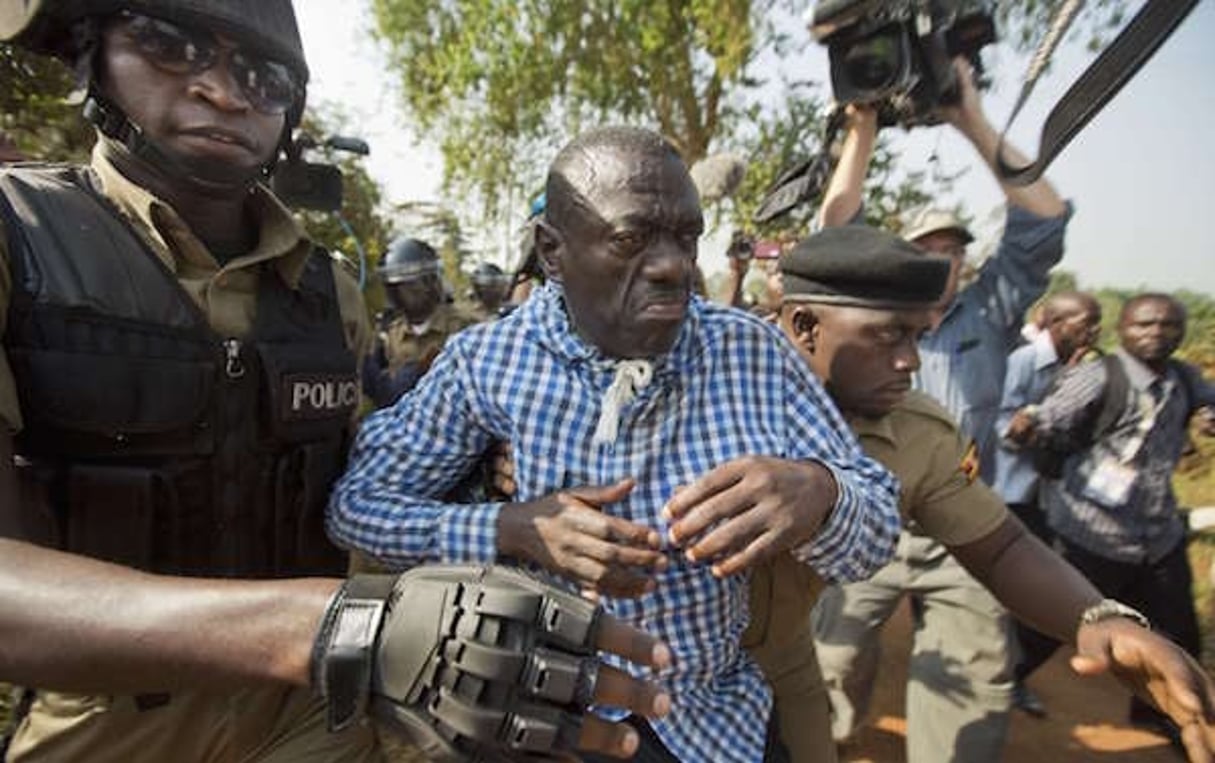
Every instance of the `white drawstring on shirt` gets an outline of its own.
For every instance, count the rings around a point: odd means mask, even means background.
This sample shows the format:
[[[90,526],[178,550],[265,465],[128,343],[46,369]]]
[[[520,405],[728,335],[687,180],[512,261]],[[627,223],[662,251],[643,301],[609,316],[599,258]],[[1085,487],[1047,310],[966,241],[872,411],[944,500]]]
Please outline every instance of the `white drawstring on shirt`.
[[[636,397],[637,393],[649,384],[653,375],[653,365],[647,360],[622,360],[618,362],[613,380],[604,394],[601,403],[601,411],[593,438],[593,444],[600,445],[615,442],[618,432],[619,420],[622,409]]]

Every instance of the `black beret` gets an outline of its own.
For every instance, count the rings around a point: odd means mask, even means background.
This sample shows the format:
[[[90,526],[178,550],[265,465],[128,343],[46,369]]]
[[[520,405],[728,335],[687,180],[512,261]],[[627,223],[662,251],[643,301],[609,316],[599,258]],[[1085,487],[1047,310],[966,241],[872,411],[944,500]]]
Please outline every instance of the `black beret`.
[[[948,279],[950,264],[946,258],[927,255],[915,246],[892,234],[864,225],[848,225],[826,229],[800,242],[780,259],[784,297],[788,301],[810,301],[873,307],[901,307],[931,305],[939,300]]]

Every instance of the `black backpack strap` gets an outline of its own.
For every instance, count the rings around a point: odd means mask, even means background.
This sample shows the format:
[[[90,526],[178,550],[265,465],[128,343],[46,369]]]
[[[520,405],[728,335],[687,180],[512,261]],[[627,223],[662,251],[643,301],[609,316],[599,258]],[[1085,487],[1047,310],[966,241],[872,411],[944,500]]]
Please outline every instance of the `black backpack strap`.
[[[1107,354],[1101,358],[1106,374],[1106,383],[1104,388],[1101,408],[1095,420],[1091,433],[1087,439],[1091,445],[1111,430],[1126,408],[1126,400],[1131,385],[1120,357],[1115,354]]]
[[[1198,392],[1195,386],[1196,382],[1195,375],[1202,373],[1184,362],[1170,358],[1168,362],[1170,367],[1174,369],[1180,380],[1180,387],[1185,396],[1186,421],[1188,421],[1199,408],[1196,404],[1198,400]]]

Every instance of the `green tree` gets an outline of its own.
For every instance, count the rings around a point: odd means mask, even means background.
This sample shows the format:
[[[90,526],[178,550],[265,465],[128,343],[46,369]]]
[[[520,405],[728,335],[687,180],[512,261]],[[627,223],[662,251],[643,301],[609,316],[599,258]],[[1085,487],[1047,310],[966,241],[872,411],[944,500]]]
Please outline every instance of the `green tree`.
[[[749,233],[768,238],[786,234],[798,237],[805,235],[817,210],[813,204],[802,205],[785,216],[758,226],[751,222],[752,214],[781,173],[822,149],[825,107],[816,84],[805,82],[784,83],[780,100],[784,109],[777,111],[755,102],[729,117],[735,124],[728,124],[719,142],[728,150],[746,158],[748,169],[742,183],[728,204],[728,215],[735,226]],[[901,213],[912,207],[929,202],[931,192],[944,191],[950,181],[930,180],[923,172],[897,172],[897,157],[884,139],[880,139],[870,164],[870,171],[866,184],[866,214],[868,223],[898,231]]]
[[[35,55],[14,46],[0,43],[0,104],[0,131],[10,137],[21,152],[29,158],[53,161],[77,161],[85,159],[93,142],[93,130],[80,116],[80,107],[67,101],[74,84],[71,72],[57,60]]]
[[[774,66],[810,40],[795,18],[805,6],[786,0],[395,0],[373,0],[377,35],[386,42],[392,66],[399,74],[407,116],[425,133],[436,136],[443,154],[448,185],[479,196],[487,213],[501,213],[508,198],[526,197],[539,185],[540,173],[563,138],[589,122],[652,123],[673,142],[690,165],[720,146],[725,129],[742,129],[752,96],[765,89]],[[1034,43],[1061,0],[1013,0],[1000,4],[1000,20],[1024,47]],[[1104,0],[1087,5],[1085,20],[1093,29],[1106,29],[1118,19],[1126,0]],[[798,116],[771,98],[763,110],[773,120]],[[761,135],[750,138],[756,143],[773,138]]]

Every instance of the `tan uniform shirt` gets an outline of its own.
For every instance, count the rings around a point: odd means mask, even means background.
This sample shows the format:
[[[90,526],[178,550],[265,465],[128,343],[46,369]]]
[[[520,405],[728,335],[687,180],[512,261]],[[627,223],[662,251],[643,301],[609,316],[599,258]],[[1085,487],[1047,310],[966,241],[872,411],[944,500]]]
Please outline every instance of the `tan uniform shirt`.
[[[402,317],[393,320],[384,331],[382,337],[389,370],[394,373],[408,363],[420,363],[424,369],[428,368],[443,347],[448,337],[479,321],[476,315],[462,305],[451,303],[444,303],[439,306],[426,324],[424,329],[419,333]]]
[[[977,451],[960,435],[956,424],[943,408],[921,393],[913,392],[888,415],[877,420],[855,417],[848,419],[866,454],[884,464],[900,481],[900,511],[909,529],[932,537],[950,547],[978,541],[995,530],[1007,517],[1007,507],[978,477]],[[783,737],[795,763],[818,763],[835,760],[825,693],[814,652],[808,615],[824,584],[807,568],[786,555],[753,572],[750,594],[751,621],[742,641],[764,671],[773,689]]]
[[[206,315],[212,328],[221,336],[241,338],[251,330],[256,312],[258,265],[272,261],[288,284],[297,284],[313,245],[291,213],[266,189],[258,185],[249,196],[249,208],[260,227],[259,241],[251,252],[221,264],[169,206],[121,175],[105,156],[100,142],[93,152],[92,166],[100,178],[103,194],[112,201]],[[360,360],[370,350],[372,338],[370,323],[356,280],[335,259],[334,264],[335,287],[348,345]],[[6,355],[0,355],[0,417],[14,434],[22,428],[22,420],[13,376]],[[12,288],[5,231],[0,220],[0,333],[4,331]]]

